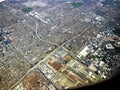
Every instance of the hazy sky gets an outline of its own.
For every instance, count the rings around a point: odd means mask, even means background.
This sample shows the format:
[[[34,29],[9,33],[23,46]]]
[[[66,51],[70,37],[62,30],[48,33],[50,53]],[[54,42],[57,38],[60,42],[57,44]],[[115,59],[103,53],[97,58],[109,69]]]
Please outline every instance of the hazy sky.
[[[4,1],[6,0],[0,0],[0,2]]]

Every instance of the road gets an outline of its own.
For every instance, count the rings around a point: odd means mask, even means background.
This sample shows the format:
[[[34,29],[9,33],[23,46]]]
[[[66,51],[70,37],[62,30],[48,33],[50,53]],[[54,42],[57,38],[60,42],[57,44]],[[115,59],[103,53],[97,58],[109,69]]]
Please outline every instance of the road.
[[[9,90],[13,90],[13,88],[21,82],[32,70],[34,70],[35,67],[36,69],[38,65],[42,62],[48,58],[50,57],[48,56],[50,56],[60,48],[64,46],[66,44],[72,40],[73,40],[78,37],[82,35],[92,27],[94,25],[92,25],[88,27],[84,30],[83,31],[83,32],[77,35],[66,41],[62,44],[61,45],[57,45],[55,46],[59,46],[54,50],[42,60],[40,61],[28,71],[27,70],[26,75],[25,73],[21,79],[19,79],[19,81],[15,83],[12,87],[9,88]],[[36,33],[39,40],[43,41],[50,44],[54,44],[55,45],[54,43],[41,39],[37,33]],[[38,28],[38,22],[36,20],[36,31]]]
[[[38,22],[36,20],[36,27],[35,31],[36,35],[39,40],[44,42],[50,44],[57,46],[60,46],[57,44],[44,39],[40,38],[41,35],[38,35],[38,30],[37,32],[38,28]]]

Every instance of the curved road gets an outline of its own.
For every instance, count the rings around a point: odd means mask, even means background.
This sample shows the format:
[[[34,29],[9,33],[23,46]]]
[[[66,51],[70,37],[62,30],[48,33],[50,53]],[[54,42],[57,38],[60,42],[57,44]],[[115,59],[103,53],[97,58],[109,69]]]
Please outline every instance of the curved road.
[[[36,20],[36,27],[35,31],[36,35],[39,40],[49,44],[51,44],[56,46],[60,46],[57,44],[44,39],[40,38],[39,34],[38,36],[38,30],[37,32],[38,28],[38,22]],[[41,37],[42,37],[42,36],[41,35]]]

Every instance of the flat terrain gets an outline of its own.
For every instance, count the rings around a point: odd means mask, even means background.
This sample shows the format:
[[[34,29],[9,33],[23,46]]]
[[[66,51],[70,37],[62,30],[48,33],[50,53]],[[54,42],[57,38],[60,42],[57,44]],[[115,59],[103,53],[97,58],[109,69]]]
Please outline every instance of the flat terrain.
[[[120,29],[118,18],[120,13],[119,10],[119,6],[117,6],[120,2],[113,0],[114,4],[105,2],[108,0],[102,0],[104,1],[98,0],[99,1],[93,0],[15,0],[17,1],[11,0],[7,0],[0,3],[0,90],[46,90],[46,88],[50,90],[62,90],[75,88],[93,84],[106,80],[112,77],[117,71],[120,66],[120,55],[119,51],[120,47],[120,37],[118,33]]]

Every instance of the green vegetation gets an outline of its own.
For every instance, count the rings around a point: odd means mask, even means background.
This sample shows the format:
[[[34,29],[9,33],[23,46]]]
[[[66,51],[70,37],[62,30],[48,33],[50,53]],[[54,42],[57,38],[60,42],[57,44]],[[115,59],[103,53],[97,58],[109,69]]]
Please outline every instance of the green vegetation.
[[[74,74],[75,72],[75,70],[73,68],[69,67],[69,70],[73,72]]]
[[[77,2],[73,2],[72,5],[74,7],[80,7],[82,4],[83,3]]]
[[[31,9],[33,8],[28,7],[24,7],[26,8],[20,9],[24,12],[27,13],[33,10]]]

